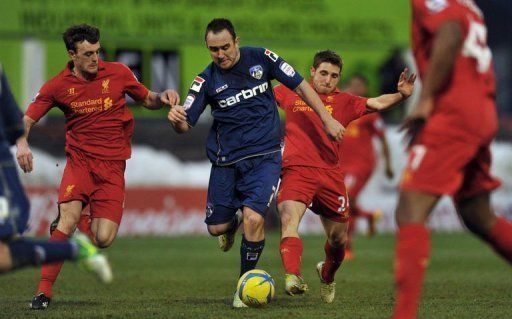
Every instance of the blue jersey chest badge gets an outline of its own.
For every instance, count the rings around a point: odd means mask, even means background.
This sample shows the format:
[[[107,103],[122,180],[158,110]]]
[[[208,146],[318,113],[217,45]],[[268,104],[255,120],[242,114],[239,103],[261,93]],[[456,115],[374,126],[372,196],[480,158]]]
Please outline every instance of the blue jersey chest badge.
[[[262,78],[263,74],[263,69],[261,65],[255,65],[250,68],[249,71],[252,77],[259,80]]]

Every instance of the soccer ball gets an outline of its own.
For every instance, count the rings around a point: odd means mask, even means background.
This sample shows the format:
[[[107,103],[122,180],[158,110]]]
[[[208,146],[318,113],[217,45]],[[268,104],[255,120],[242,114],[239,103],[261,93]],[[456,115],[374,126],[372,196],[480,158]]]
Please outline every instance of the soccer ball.
[[[275,292],[275,283],[272,277],[265,271],[259,269],[255,269],[245,272],[238,282],[237,291],[243,303],[250,307],[263,307],[273,299]]]

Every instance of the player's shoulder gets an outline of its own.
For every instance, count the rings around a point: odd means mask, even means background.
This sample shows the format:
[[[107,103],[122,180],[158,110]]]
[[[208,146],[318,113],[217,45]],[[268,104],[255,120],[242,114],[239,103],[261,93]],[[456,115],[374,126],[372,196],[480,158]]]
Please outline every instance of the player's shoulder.
[[[124,63],[118,62],[101,61],[100,67],[101,67],[108,71],[115,72],[128,72],[132,73],[131,69],[126,65]]]
[[[63,69],[58,73],[46,81],[41,88],[40,91],[44,90],[45,91],[52,91],[52,90],[61,88],[63,83],[66,81],[67,76],[71,74],[69,63],[68,63],[64,69]]]
[[[254,59],[256,59],[273,62],[277,62],[277,61],[279,57],[276,53],[269,49],[264,47],[257,47],[248,46],[244,47],[240,47],[241,55],[246,56],[248,56]]]

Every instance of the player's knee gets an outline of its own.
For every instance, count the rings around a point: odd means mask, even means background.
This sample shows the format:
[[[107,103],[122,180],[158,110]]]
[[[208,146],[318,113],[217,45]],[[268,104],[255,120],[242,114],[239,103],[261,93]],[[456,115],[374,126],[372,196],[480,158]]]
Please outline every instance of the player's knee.
[[[256,230],[262,228],[264,225],[264,218],[260,215],[256,213],[254,213],[250,214],[244,215],[244,229],[252,230]]]
[[[99,232],[95,234],[94,242],[98,248],[106,248],[111,246],[115,238],[115,234],[113,234],[109,232],[103,231],[105,232],[100,231]]]
[[[224,225],[208,225],[207,228],[209,234],[216,237],[221,235],[225,233],[229,229]]]

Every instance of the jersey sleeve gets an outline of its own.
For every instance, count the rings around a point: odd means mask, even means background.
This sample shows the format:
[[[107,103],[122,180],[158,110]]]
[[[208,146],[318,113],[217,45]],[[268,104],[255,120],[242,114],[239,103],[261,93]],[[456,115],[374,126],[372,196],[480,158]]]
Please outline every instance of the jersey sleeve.
[[[367,109],[366,105],[368,98],[352,95],[351,95],[349,99],[350,110],[352,111],[349,117],[350,117],[350,121],[352,121],[361,117],[366,114],[367,114]]]
[[[303,81],[303,77],[299,73],[295,71],[293,67],[275,53],[267,49],[261,49],[264,55],[264,59],[269,71],[270,75],[270,80],[275,79],[293,91]]]
[[[420,19],[420,24],[424,26],[430,33],[435,33],[444,22],[449,21],[458,21],[463,29],[465,29],[464,19],[465,19],[464,13],[458,5],[453,3],[451,0],[414,0],[414,8],[417,12],[416,18]]]
[[[124,87],[124,92],[132,98],[137,101],[141,101],[145,100],[149,93],[149,90],[142,84],[138,80],[133,72],[125,65],[121,63],[121,69],[123,73]]]
[[[285,108],[284,101],[286,93],[286,88],[282,85],[278,85],[273,88],[276,101],[278,106],[283,109]]]
[[[14,145],[17,139],[23,135],[24,131],[24,127],[22,119],[22,114],[15,100],[11,91],[6,77],[4,73],[0,71],[1,75],[0,82],[0,97],[1,113],[2,123],[3,121],[5,135],[10,144],[10,145]]]
[[[29,117],[33,120],[37,122],[54,106],[54,102],[53,91],[51,81],[44,84],[34,98],[30,104],[24,114]]]
[[[188,125],[193,126],[196,124],[200,116],[208,103],[207,93],[206,86],[207,88],[206,78],[203,74],[199,74],[201,75],[196,76],[192,83],[187,96],[183,105],[187,115],[187,121]]]

